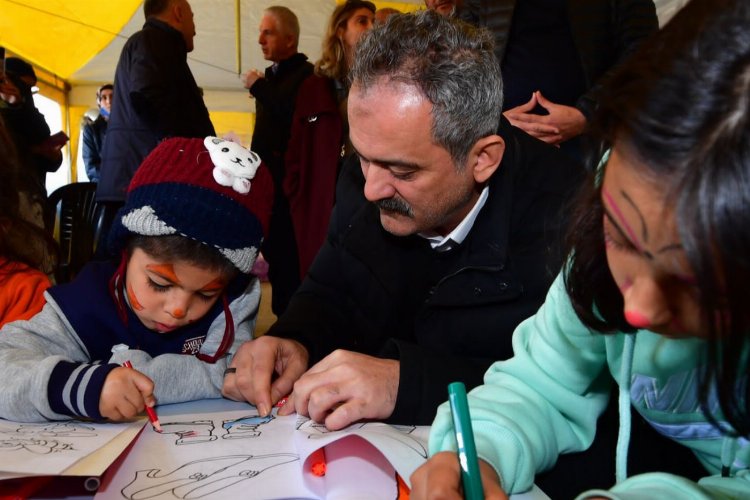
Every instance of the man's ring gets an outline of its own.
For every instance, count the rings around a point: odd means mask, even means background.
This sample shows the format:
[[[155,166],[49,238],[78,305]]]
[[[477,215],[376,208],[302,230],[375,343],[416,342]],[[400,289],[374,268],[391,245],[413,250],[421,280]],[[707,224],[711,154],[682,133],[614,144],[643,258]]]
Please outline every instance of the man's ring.
[[[225,375],[236,373],[237,370],[236,367],[228,367],[224,372],[224,376],[227,376]]]

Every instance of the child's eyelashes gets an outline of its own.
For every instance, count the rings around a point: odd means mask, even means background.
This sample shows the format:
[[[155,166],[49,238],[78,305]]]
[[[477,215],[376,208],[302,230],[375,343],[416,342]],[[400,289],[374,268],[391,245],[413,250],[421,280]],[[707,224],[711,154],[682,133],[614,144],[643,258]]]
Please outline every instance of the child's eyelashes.
[[[209,302],[215,298],[215,294],[208,295],[201,293],[197,293],[196,296],[201,300],[205,302]]]
[[[157,282],[150,278],[147,278],[147,283],[150,288],[156,292],[167,292],[174,286],[170,283],[166,284],[161,284]],[[212,292],[202,292],[198,291],[193,294],[200,300],[204,302],[210,302],[215,299],[218,292],[210,291]]]
[[[605,246],[618,250],[635,253],[636,249],[632,245],[628,243],[624,243],[617,240],[612,236],[609,230],[605,226],[604,231],[604,236]]]
[[[150,288],[157,292],[164,292],[168,291],[171,286],[172,285],[163,285],[156,282],[149,278],[148,277],[147,282]]]

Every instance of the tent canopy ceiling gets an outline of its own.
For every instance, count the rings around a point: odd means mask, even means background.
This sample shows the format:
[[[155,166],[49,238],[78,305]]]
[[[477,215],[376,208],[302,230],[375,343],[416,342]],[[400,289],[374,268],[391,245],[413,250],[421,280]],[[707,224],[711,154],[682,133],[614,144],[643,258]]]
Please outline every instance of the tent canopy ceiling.
[[[119,53],[128,37],[140,29],[144,21],[141,0],[119,0],[115,2],[102,2],[95,0],[0,0],[0,45],[28,60],[55,77],[71,85],[95,85],[112,81]],[[287,5],[297,14],[301,25],[300,50],[314,60],[319,56],[321,39],[329,16],[338,0],[191,0],[197,27],[195,49],[189,56],[189,63],[199,85],[208,90],[239,91],[238,73],[251,68],[262,68],[267,65],[257,44],[257,29],[264,8],[272,4]],[[684,4],[687,0],[655,0],[662,23]],[[424,7],[424,0],[376,1],[377,7],[392,6],[407,11]]]
[[[71,173],[70,180],[76,180],[77,139],[80,119],[87,110],[95,109],[94,95],[96,86],[113,81],[117,62],[125,41],[143,26],[142,0],[118,0],[114,2],[102,2],[98,0],[0,0],[0,46],[36,65],[42,93],[61,103],[65,116],[63,128],[74,138],[70,143]],[[194,43],[196,49],[187,56],[198,85],[204,89],[204,98],[218,132],[239,132],[244,143],[249,143],[254,105],[239,81],[238,74],[249,69],[261,69],[267,66],[257,43],[258,28],[264,8],[273,5],[285,5],[294,11],[300,20],[301,32],[299,49],[313,62],[319,57],[321,42],[330,15],[339,0],[189,0],[195,15],[197,33]],[[654,0],[662,24],[689,0]],[[376,7],[394,7],[404,12],[424,8],[424,0],[376,1]]]
[[[127,38],[142,27],[144,20],[141,0],[122,0],[107,3],[94,0],[0,0],[0,44],[50,74],[74,87],[80,85],[98,85],[113,80],[117,60]],[[321,40],[329,17],[337,2],[333,0],[265,0],[191,0],[191,6],[195,15],[196,29],[195,50],[188,55],[189,63],[199,85],[207,90],[240,91],[239,73],[248,69],[267,67],[257,43],[258,28],[264,7],[275,4],[288,6],[296,13],[301,23],[300,50],[313,61],[319,56]],[[424,7],[423,0],[402,0],[397,2],[374,2],[379,6],[393,6],[405,11]]]

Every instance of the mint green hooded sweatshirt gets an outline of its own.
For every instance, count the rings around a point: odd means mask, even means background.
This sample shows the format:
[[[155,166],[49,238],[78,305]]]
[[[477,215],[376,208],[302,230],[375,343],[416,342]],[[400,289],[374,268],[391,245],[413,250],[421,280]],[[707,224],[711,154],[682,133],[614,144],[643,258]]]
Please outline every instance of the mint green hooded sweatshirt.
[[[703,416],[697,394],[701,354],[705,348],[705,341],[698,339],[670,339],[645,330],[632,334],[619,333],[604,335],[583,325],[575,314],[565,289],[562,277],[558,276],[538,313],[518,326],[513,335],[514,358],[494,364],[486,373],[484,383],[469,393],[471,418],[479,457],[494,466],[507,493],[520,493],[532,488],[536,472],[551,468],[560,454],[585,450],[593,441],[597,419],[606,407],[610,388],[606,371],[610,372],[620,387],[620,430],[617,455],[617,484],[608,492],[598,490],[580,496],[585,499],[590,495],[621,499],[674,498],[750,498],[750,444],[747,440],[727,438]],[[692,449],[707,470],[707,478],[697,484],[671,474],[653,473],[626,478],[627,446],[629,438],[631,405],[659,432]],[[439,407],[430,435],[430,453],[456,449],[449,404],[445,403]],[[719,415],[717,401],[712,396],[708,405]],[[723,465],[728,467],[730,477],[719,477]],[[556,492],[547,492],[553,499]]]

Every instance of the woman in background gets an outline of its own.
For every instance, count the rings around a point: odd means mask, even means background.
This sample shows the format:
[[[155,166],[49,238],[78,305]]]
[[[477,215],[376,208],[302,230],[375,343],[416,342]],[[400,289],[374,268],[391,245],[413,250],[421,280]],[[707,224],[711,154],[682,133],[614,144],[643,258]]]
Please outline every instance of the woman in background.
[[[315,73],[303,82],[298,93],[285,162],[284,191],[289,201],[299,258],[300,279],[304,279],[308,269],[324,240],[334,200],[336,181],[340,164],[352,149],[348,140],[348,132],[346,103],[348,92],[347,78],[357,42],[366,31],[372,28],[376,9],[372,2],[360,0],[349,0],[337,6],[332,14],[322,45],[322,55],[315,65]]]

